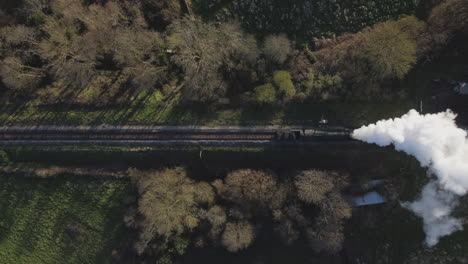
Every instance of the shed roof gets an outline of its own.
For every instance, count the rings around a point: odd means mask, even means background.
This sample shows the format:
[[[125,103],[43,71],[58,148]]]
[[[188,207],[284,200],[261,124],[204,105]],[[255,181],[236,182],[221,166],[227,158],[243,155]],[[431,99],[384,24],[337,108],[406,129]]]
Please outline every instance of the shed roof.
[[[454,88],[455,91],[460,94],[464,95],[468,95],[468,83],[466,82],[459,82]]]
[[[372,191],[360,196],[355,196],[351,198],[352,203],[357,207],[362,206],[372,205],[385,203],[386,201],[385,197],[379,193],[375,191]]]

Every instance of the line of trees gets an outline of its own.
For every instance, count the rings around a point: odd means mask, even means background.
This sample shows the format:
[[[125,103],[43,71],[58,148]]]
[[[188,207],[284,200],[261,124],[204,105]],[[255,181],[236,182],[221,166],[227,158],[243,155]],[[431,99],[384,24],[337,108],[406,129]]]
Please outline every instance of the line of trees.
[[[139,253],[154,254],[163,259],[171,259],[175,255],[167,251],[163,245],[169,244],[175,247],[194,245],[198,247],[211,246],[221,246],[231,252],[238,252],[251,246],[259,232],[272,232],[289,246],[302,237],[310,241],[311,248],[318,252],[336,253],[340,251],[344,240],[343,227],[344,221],[351,216],[351,209],[341,193],[348,184],[346,175],[333,172],[312,170],[298,172],[293,178],[287,177],[280,179],[274,172],[248,169],[233,170],[223,179],[219,179],[212,182],[195,181],[189,178],[185,170],[181,168],[154,171],[141,171],[133,169],[128,172],[137,185],[140,195],[137,210],[131,210],[126,219],[127,224],[140,230],[140,238],[135,248]],[[306,216],[307,211],[318,212],[315,217]],[[275,228],[267,230],[266,222],[272,223]],[[176,254],[183,254],[183,250]]]
[[[184,101],[196,101],[219,103],[283,104],[291,101],[322,100],[337,98],[361,99],[378,97],[384,94],[398,94],[386,88],[388,83],[401,79],[420,61],[430,58],[456,35],[467,33],[467,6],[465,0],[449,0],[435,7],[425,22],[411,16],[376,24],[359,32],[307,42],[303,50],[294,49],[299,44],[293,42],[284,34],[263,36],[246,33],[238,23],[204,21],[195,16],[187,16],[179,1],[138,0],[131,3],[123,1],[25,0],[3,5],[4,20],[0,26],[0,84],[7,95],[37,98],[43,103],[73,103],[99,105],[130,102],[143,93],[157,93],[159,102],[176,93]]]

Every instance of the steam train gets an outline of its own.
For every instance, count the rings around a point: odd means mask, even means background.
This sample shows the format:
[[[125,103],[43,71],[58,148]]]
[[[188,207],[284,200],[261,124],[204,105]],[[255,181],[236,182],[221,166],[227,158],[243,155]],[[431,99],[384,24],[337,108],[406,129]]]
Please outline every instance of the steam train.
[[[246,127],[230,128],[182,128],[178,127],[138,128],[131,127],[125,128],[109,127],[111,128],[93,127],[7,127],[0,128],[0,143],[8,143],[34,141],[78,141],[82,142],[91,141],[280,141],[278,142],[286,141],[290,142],[303,141],[329,141],[352,140],[351,136],[352,130],[341,127],[323,127],[318,127],[273,129],[269,128],[250,128]]]

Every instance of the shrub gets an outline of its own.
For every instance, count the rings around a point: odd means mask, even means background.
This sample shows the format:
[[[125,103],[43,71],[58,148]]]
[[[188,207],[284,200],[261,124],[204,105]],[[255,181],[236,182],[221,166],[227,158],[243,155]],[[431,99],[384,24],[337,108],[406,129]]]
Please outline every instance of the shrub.
[[[282,96],[283,101],[288,101],[294,97],[296,93],[296,91],[293,82],[292,82],[290,73],[286,71],[279,71],[275,72],[273,77],[274,83],[278,89],[279,94]]]
[[[164,93],[159,90],[155,90],[149,97],[147,103],[151,105],[157,105],[161,103],[165,100],[165,98]],[[145,95],[145,93],[140,93],[140,95]]]
[[[38,26],[44,24],[46,20],[46,18],[43,14],[39,13],[35,13],[27,17],[27,24],[31,26]]]
[[[8,153],[3,150],[0,150],[0,164],[3,165],[8,165],[10,163],[10,159]]]
[[[273,103],[276,101],[276,90],[274,86],[270,83],[269,83],[259,86],[254,89],[254,100],[259,103],[264,103],[268,104]]]
[[[331,93],[335,93],[341,90],[342,86],[342,80],[340,76],[336,75],[320,74],[308,73],[307,80],[303,82],[305,89],[305,93],[310,97],[315,97],[323,100],[328,98],[325,97]]]
[[[317,57],[315,56],[314,52],[310,51],[312,50],[306,49],[306,54],[309,61],[309,62],[313,64],[314,63],[317,61]]]

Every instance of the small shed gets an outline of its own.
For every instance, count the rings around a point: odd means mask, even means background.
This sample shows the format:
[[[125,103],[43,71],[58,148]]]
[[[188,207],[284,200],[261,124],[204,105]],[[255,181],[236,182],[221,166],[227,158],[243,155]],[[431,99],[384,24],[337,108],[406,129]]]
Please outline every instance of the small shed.
[[[461,95],[468,95],[468,83],[466,82],[459,82],[455,85],[454,90],[455,92]]]
[[[353,196],[351,200],[352,204],[356,207],[366,206],[373,205],[382,204],[386,202],[386,200],[384,196],[379,193],[375,191],[372,191],[359,196]]]

